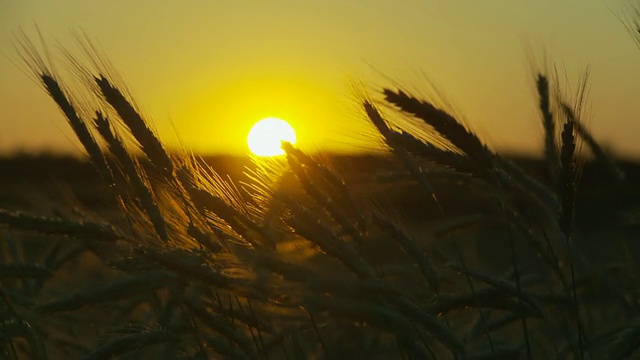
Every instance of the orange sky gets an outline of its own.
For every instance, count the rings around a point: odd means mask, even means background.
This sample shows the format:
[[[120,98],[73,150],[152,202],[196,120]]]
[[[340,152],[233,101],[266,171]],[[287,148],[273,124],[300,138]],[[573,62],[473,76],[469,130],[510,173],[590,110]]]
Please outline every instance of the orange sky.
[[[529,43],[538,59],[547,58],[566,68],[569,78],[575,80],[583,66],[591,65],[591,103],[588,121],[597,138],[617,153],[640,157],[640,52],[617,17],[627,4],[623,1],[586,0],[562,1],[540,0],[467,1],[457,0],[356,1],[300,0],[241,1],[79,0],[0,0],[0,152],[23,150],[38,151],[78,152],[79,146],[63,118],[47,95],[11,62],[18,60],[12,44],[15,31],[21,28],[35,37],[34,21],[50,44],[59,42],[69,49],[75,49],[70,29],[82,29],[102,47],[166,142],[176,145],[178,136],[184,146],[201,152],[242,154],[247,151],[246,136],[253,122],[268,116],[282,117],[296,127],[300,146],[307,150],[353,151],[371,148],[369,133],[355,102],[352,81],[361,82],[372,89],[391,84],[386,75],[411,89],[426,90],[432,81],[464,120],[496,149],[533,152],[541,150],[541,133],[527,50]]]

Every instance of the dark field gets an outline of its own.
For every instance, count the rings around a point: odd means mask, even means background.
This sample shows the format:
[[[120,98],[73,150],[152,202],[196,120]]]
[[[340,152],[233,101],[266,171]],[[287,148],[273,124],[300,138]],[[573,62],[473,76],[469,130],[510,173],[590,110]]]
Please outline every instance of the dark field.
[[[428,254],[438,272],[446,273],[448,267],[461,264],[470,270],[501,279],[514,271],[514,259],[509,244],[515,244],[518,266],[531,291],[537,291],[545,315],[532,315],[527,324],[531,350],[536,357],[555,352],[561,355],[571,350],[562,329],[548,323],[553,313],[563,308],[569,311],[570,299],[540,283],[536,277],[553,277],[551,270],[521,232],[510,225],[502,211],[485,191],[468,178],[439,173],[436,165],[430,170],[433,191],[442,207],[441,212],[430,193],[420,186],[391,156],[322,156],[323,162],[343,178],[358,206],[385,214],[414,240],[420,252]],[[123,358],[176,357],[188,351],[164,337],[157,345],[147,347],[144,339],[137,339],[133,348],[114,349],[95,355],[96,343],[132,332],[149,331],[144,324],[171,296],[163,289],[129,301],[105,291],[104,299],[76,296],[77,305],[63,304],[60,310],[27,310],[80,292],[120,281],[127,260],[109,247],[104,249],[74,236],[49,235],[44,238],[30,231],[12,231],[10,225],[2,230],[2,263],[55,264],[54,257],[60,261],[54,276],[45,281],[3,278],[3,295],[32,324],[33,328],[51,358],[65,358],[82,353],[92,353],[96,359],[124,352]],[[640,259],[640,192],[635,185],[640,179],[640,164],[618,163],[626,175],[625,182],[618,181],[597,162],[583,164],[577,188],[573,242],[580,249],[579,274],[590,284],[582,289],[580,300],[587,327],[594,333],[605,330],[604,349],[617,343],[614,325],[608,319],[609,313],[633,315],[640,310],[636,295],[636,264]],[[51,218],[120,223],[122,219],[117,200],[91,164],[71,158],[19,156],[0,159],[0,208]],[[522,310],[512,309],[500,292],[487,292],[480,279],[475,290],[490,302],[479,317],[472,299],[453,299],[457,291],[467,294],[467,279],[449,274],[440,288],[453,301],[463,302],[450,309],[441,304],[441,314],[450,319],[449,325],[465,337],[467,351],[477,352],[476,358],[524,358],[522,324],[512,314]],[[402,358],[404,351],[395,349],[393,335],[367,330],[370,325],[360,320],[335,323],[320,322],[310,327],[302,326],[287,338],[297,343],[306,358],[332,358],[346,356],[358,358]],[[379,278],[411,294],[416,283],[413,257],[382,233],[369,233],[359,250],[366,261],[374,265]],[[326,281],[346,276],[339,265],[319,252],[317,247],[301,239],[290,238],[277,245],[280,259],[323,273]],[[516,190],[505,189],[504,195],[536,236],[547,237],[554,248],[562,248],[561,236],[554,232],[553,219]],[[224,177],[229,176],[244,196],[250,197],[245,188],[250,179],[246,174],[256,167],[248,158],[210,157],[203,160]],[[544,161],[522,158],[512,158],[521,168],[547,186],[551,186]],[[4,353],[21,357],[34,355],[34,338],[18,333]],[[298,315],[267,307],[259,309],[278,328],[295,320]],[[256,339],[256,348],[271,359],[295,357],[283,342],[281,349],[266,350],[262,341]],[[219,300],[220,311],[234,309],[233,298]],[[484,318],[492,336],[489,344],[478,323]],[[437,358],[451,356],[437,346],[432,350]],[[438,301],[426,295],[424,301],[437,308]],[[20,296],[31,297],[26,304],[19,303]],[[341,294],[341,290],[333,289],[326,294]],[[237,299],[236,307],[249,304]],[[393,324],[383,320],[382,329]],[[231,352],[230,358],[243,358]],[[558,350],[548,347],[557,342]],[[322,286],[306,291],[320,291]],[[217,356],[225,351],[216,348]]]
[[[90,208],[114,207],[113,198],[105,191],[105,185],[91,164],[76,158],[51,155],[20,155],[0,158],[0,205],[9,208],[40,206],[38,200],[55,199],[65,194],[71,195],[83,206]],[[640,190],[630,185],[640,182],[640,164],[628,161],[618,162],[625,173],[627,183],[622,184],[598,164],[592,161],[584,163],[577,190],[576,221],[580,227],[585,226],[595,229],[607,229],[634,224],[636,212],[640,211]],[[399,179],[403,170],[392,157],[383,155],[339,156],[325,155],[332,167],[339,171],[347,183],[373,199],[384,198],[400,215],[404,220],[421,222],[426,219],[438,217],[431,195],[418,189],[418,185],[408,180],[401,186],[388,186]],[[461,185],[453,181],[442,181],[438,186],[437,195],[452,215],[461,215],[486,210],[481,197],[469,191],[460,191]],[[246,170],[256,168],[248,158],[225,156],[205,156],[202,160],[224,177],[228,177],[239,185],[247,181]],[[545,161],[533,158],[509,157],[526,172],[547,186],[551,186]]]

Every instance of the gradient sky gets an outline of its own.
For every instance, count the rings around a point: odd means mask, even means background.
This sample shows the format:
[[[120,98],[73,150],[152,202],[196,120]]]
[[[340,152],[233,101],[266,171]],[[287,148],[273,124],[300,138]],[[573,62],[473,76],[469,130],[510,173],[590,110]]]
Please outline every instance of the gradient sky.
[[[590,64],[592,74],[588,122],[597,138],[618,154],[640,158],[640,52],[619,19],[629,2],[596,0],[498,0],[473,1],[451,0],[358,1],[300,0],[241,1],[79,0],[0,0],[0,152],[24,150],[35,151],[78,152],[79,146],[55,104],[14,63],[18,58],[13,45],[16,30],[22,29],[36,40],[35,22],[48,43],[76,49],[71,30],[81,29],[104,50],[118,72],[123,76],[138,103],[168,143],[210,153],[246,153],[246,136],[253,122],[268,116],[282,117],[297,129],[300,147],[309,151],[315,149],[349,151],[371,148],[369,133],[357,104],[353,83],[361,83],[371,90],[397,82],[411,89],[428,89],[432,82],[467,123],[496,149],[528,152],[541,151],[541,132],[532,77],[532,59],[541,64],[545,58],[565,69],[569,80],[574,85],[581,69]]]

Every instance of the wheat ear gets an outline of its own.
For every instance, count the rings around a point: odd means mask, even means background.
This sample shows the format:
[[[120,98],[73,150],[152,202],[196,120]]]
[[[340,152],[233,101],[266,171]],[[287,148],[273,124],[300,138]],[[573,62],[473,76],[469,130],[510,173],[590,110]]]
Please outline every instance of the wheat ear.
[[[159,140],[142,117],[127,98],[124,96],[120,90],[110,83],[108,79],[101,75],[94,79],[100,90],[103,97],[114,109],[140,145],[142,149],[156,168],[158,168],[167,179],[173,178],[173,163]]]
[[[166,223],[158,205],[155,200],[150,186],[147,186],[140,175],[138,168],[135,162],[128,153],[123,143],[119,138],[112,130],[108,118],[98,111],[94,120],[96,128],[108,145],[109,149],[119,162],[130,182],[131,182],[142,207],[147,214],[158,236],[164,241],[168,241],[168,235]]]
[[[539,106],[542,117],[542,122],[544,131],[545,155],[551,177],[555,183],[557,183],[559,174],[558,152],[555,135],[555,123],[553,114],[551,110],[550,101],[549,82],[547,77],[542,74],[538,74],[536,81],[536,86],[539,98]]]
[[[426,101],[420,100],[407,94],[401,90],[394,91],[389,89],[383,89],[385,99],[403,111],[415,116],[434,128],[440,134],[450,141],[454,145],[486,168],[492,168],[493,153],[481,142],[479,138],[452,116],[446,112],[436,107],[432,104]]]

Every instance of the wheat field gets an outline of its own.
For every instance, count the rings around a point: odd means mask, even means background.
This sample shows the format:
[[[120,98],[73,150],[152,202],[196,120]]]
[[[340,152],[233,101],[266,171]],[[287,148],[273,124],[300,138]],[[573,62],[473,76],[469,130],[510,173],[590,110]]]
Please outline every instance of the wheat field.
[[[390,86],[375,94],[360,94],[358,107],[377,131],[376,139],[387,151],[366,173],[354,173],[352,164],[306,153],[286,142],[282,158],[252,158],[240,179],[230,178],[195,154],[168,151],[112,67],[87,43],[82,43],[87,60],[69,58],[80,85],[68,85],[42,50],[22,34],[18,48],[25,67],[58,106],[78,138],[99,181],[89,187],[105,204],[93,207],[70,201],[33,207],[10,206],[0,210],[1,261],[0,266],[0,351],[3,358],[162,359],[549,359],[619,359],[640,357],[640,294],[636,244],[637,211],[597,232],[584,217],[582,183],[592,174],[605,178],[607,191],[625,199],[639,199],[632,167],[609,156],[581,120],[589,74],[585,71],[575,94],[565,94],[554,72],[535,74],[545,153],[537,173],[490,148],[454,115],[419,95]],[[627,23],[635,41],[640,41],[637,12]],[[618,209],[597,208],[590,210],[596,219]],[[401,197],[414,208],[397,207]],[[409,120],[403,123],[391,121],[399,115]]]

